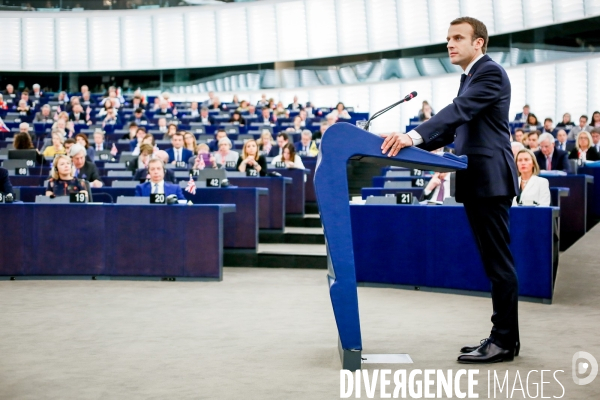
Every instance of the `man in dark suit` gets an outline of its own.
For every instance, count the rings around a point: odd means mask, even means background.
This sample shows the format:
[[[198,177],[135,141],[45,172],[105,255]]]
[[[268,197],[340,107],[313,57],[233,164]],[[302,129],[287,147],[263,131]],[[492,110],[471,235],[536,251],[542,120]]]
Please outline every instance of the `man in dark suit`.
[[[318,155],[318,147],[315,141],[312,140],[312,132],[306,129],[301,132],[301,141],[296,143],[295,144],[296,153],[297,153],[301,156],[310,157],[314,157]]]
[[[206,125],[212,125],[216,124],[214,118],[209,115],[209,111],[207,107],[202,107],[200,111],[200,114],[198,118],[197,117],[198,122],[199,122]]]
[[[69,114],[69,121],[73,121],[75,123],[87,123],[87,116],[83,109],[83,107],[79,104],[75,104],[77,105],[74,105],[72,110]]]
[[[169,162],[174,164],[177,162],[186,162],[193,156],[193,152],[189,150],[184,148],[184,140],[183,136],[181,132],[176,132],[171,139],[172,148],[166,150],[169,157]]]
[[[73,165],[75,168],[75,178],[84,179],[88,181],[92,187],[99,188],[103,186],[103,183],[100,177],[99,171],[94,163],[86,160],[87,152],[83,146],[79,144],[73,144],[70,148],[68,153],[73,161]]]
[[[289,138],[288,134],[284,132],[280,132],[277,136],[277,147],[272,147],[268,155],[266,156],[271,157],[275,157],[282,154],[283,149],[289,142]]]
[[[529,105],[525,105],[523,108],[523,112],[519,113],[516,114],[514,121],[516,121],[526,123],[527,121],[528,116],[530,112],[530,107]]]
[[[129,122],[134,122],[139,126],[148,124],[148,119],[144,114],[144,110],[141,108],[136,108],[132,116],[130,118]]]
[[[568,153],[565,151],[555,149],[554,138],[550,133],[543,133],[539,139],[539,150],[534,153],[539,166],[541,170],[554,170],[563,171],[568,173],[569,171]]]
[[[453,20],[448,31],[447,46],[451,62],[463,69],[458,95],[454,101],[416,129],[406,134],[394,133],[386,136],[381,151],[391,156],[396,155],[401,148],[414,145],[429,150],[440,148],[454,141],[456,154],[468,156],[468,169],[456,172],[456,200],[463,203],[471,227],[481,255],[486,274],[490,280],[493,308],[492,320],[493,326],[490,336],[479,345],[462,347],[458,361],[468,363],[486,363],[502,361],[512,361],[519,351],[518,306],[518,281],[510,248],[509,213],[512,201],[518,190],[517,172],[511,149],[508,115],[511,96],[510,82],[504,69],[485,54],[488,41],[487,29],[483,23],[473,18],[463,17]]]
[[[177,196],[178,200],[185,200],[180,187],[176,184],[165,182],[164,178],[165,174],[165,168],[163,162],[158,159],[151,159],[148,164],[148,173],[150,177],[149,181],[136,186],[135,196],[140,197],[145,197],[157,193],[164,194],[167,196],[174,194]]]
[[[9,174],[7,169],[3,168],[0,167],[0,193],[4,194],[5,195],[10,193],[11,195],[13,192],[13,188],[9,178]]]
[[[275,119],[270,115],[271,112],[269,108],[265,107],[263,107],[261,111],[261,114],[256,121],[256,122],[265,124],[266,125],[270,125],[275,123]]]
[[[565,130],[560,128],[557,132],[555,146],[558,150],[566,151],[568,154],[574,147],[574,142],[571,142],[567,141],[568,136]]]

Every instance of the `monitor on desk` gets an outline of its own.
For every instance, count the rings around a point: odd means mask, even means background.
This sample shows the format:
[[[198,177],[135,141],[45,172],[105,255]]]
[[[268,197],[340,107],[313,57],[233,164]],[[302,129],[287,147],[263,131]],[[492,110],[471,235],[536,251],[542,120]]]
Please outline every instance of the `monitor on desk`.
[[[26,150],[9,150],[8,153],[8,159],[11,160],[32,160],[35,164],[38,154],[37,150],[33,149],[29,150],[30,149]]]

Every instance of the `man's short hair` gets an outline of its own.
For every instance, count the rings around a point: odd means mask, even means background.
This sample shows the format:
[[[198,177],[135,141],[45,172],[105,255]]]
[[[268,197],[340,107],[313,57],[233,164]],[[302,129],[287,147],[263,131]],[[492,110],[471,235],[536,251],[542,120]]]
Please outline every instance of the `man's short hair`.
[[[539,137],[541,132],[537,130],[535,130],[530,132],[529,131],[528,138],[531,135],[537,135],[539,139]]]
[[[277,136],[278,137],[282,137],[284,140],[289,141],[289,135],[287,133],[283,132],[279,132]]]
[[[585,118],[586,121],[589,119],[587,115],[582,115],[581,114],[580,119],[583,118]]]
[[[136,114],[141,113],[143,113],[143,109],[141,108],[137,108],[135,111]]]
[[[523,133],[524,135],[525,133],[524,129],[520,128],[516,128],[515,131],[515,135],[517,131],[519,131]]]
[[[545,118],[544,122],[549,122],[547,121],[552,122],[553,122],[552,118]]]
[[[307,135],[311,136],[312,139],[312,132],[310,130],[306,129],[304,129],[303,131],[302,129],[301,135]]]
[[[129,124],[129,128],[133,127],[137,127],[138,126],[136,122],[132,122]]]
[[[76,143],[72,145],[69,151],[69,155],[70,157],[74,157],[83,152],[84,156],[88,154],[87,153],[86,148],[81,145],[77,143]]]
[[[590,134],[600,134],[600,128],[595,128],[591,130]]]
[[[207,107],[203,106],[202,108],[201,106],[201,111],[208,111],[209,109]]]
[[[64,141],[64,145],[69,144],[76,144],[76,140],[72,138],[69,138]]]
[[[148,163],[148,170],[150,169],[150,165],[154,163],[159,163],[162,167],[164,172],[165,168],[164,164],[162,160],[158,158],[152,158]]]
[[[529,108],[531,107],[527,104],[526,104],[522,107],[525,108]]]
[[[549,133],[544,133],[538,137],[538,144],[540,144],[544,141],[547,140],[551,143],[549,144],[553,144],[555,139],[553,135]]]
[[[225,129],[218,129],[215,133],[215,137],[218,136],[219,133],[222,132],[226,134],[227,136],[227,133]]]
[[[176,136],[180,136],[183,137],[184,135],[182,131],[176,131],[172,136],[172,137]]]
[[[487,29],[486,25],[482,22],[474,18],[470,17],[461,17],[453,20],[449,25],[456,25],[464,23],[470,24],[473,30],[472,42],[481,37],[484,41],[482,48],[482,53],[485,54],[487,50],[487,48],[489,41]]]
[[[48,104],[46,104],[42,106],[42,109],[50,109],[50,105]]]
[[[21,124],[20,122],[19,129],[24,129],[29,130],[29,124],[26,122],[22,122]]]
[[[267,107],[262,107],[261,111],[268,110],[270,113],[270,109]]]
[[[105,135],[104,131],[100,128],[96,128],[93,133],[94,135],[96,134],[100,134],[104,136]]]

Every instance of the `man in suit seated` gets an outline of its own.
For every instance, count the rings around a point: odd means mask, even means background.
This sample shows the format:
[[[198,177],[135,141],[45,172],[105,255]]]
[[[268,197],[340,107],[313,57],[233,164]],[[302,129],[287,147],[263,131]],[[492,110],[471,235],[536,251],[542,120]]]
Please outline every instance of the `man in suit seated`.
[[[82,93],[80,101],[80,103],[86,110],[88,106],[89,107],[93,108],[96,106],[96,102],[91,97],[91,93],[89,91]]]
[[[530,112],[530,107],[529,105],[525,105],[523,108],[523,110],[521,113],[517,113],[514,120],[516,122],[521,122],[525,123],[526,122]]]
[[[138,108],[136,109],[135,109],[134,113],[130,118],[129,122],[135,122],[138,126],[142,125],[146,125],[148,124],[148,120],[146,116],[144,115],[144,111],[142,108]]]
[[[141,184],[149,180],[150,178],[149,172],[147,167],[141,168],[141,167],[135,170],[134,176],[134,180],[140,181]],[[161,150],[157,152],[150,155],[146,161],[146,165],[149,161],[149,160],[154,158],[162,161],[165,166],[168,161],[168,155],[165,150]],[[174,170],[166,168],[165,169],[164,181],[176,184],[177,180],[175,177]],[[132,161],[139,165],[139,158]],[[131,167],[135,167],[135,165],[130,165]]]
[[[447,198],[454,197],[455,193],[455,177],[456,173],[436,172],[434,174],[425,188],[419,200],[421,202],[431,201],[444,203],[442,202]]]
[[[70,148],[68,153],[72,160],[75,168],[75,178],[84,179],[88,181],[93,188],[99,188],[104,186],[97,168],[94,163],[86,160],[87,150],[80,144],[75,143]]]
[[[0,167],[0,193],[4,194],[5,195],[10,193],[11,195],[13,192],[13,188],[9,178],[9,174],[7,169],[3,168]]]
[[[301,140],[302,141],[295,143],[296,152],[301,156],[314,157],[318,155],[318,148],[315,141],[312,140],[312,134],[308,129],[304,129],[301,134]]]
[[[592,141],[592,147],[595,147],[598,153],[600,154],[600,128],[595,128],[591,131]]]
[[[288,105],[288,110],[294,111],[298,111],[303,109],[303,108],[302,104],[298,102],[298,97],[294,95],[293,102]]]
[[[197,121],[205,125],[213,125],[214,123],[214,118],[209,116],[209,111],[207,107],[202,107],[200,111],[200,114]]]
[[[538,140],[539,142],[540,131],[536,130],[528,133],[526,141],[527,143],[526,148],[532,151],[533,152],[537,151],[539,149],[539,145]]]
[[[592,127],[588,125],[588,119],[587,115],[581,115],[579,119],[579,125],[572,127],[568,134],[568,140],[572,141],[576,141],[577,136],[581,131],[585,131],[589,132],[593,129]]]
[[[277,147],[272,147],[268,155],[268,157],[275,157],[281,155],[284,147],[289,143],[289,138],[288,134],[284,132],[280,132],[277,136],[276,140],[278,145]]]
[[[219,149],[219,144],[218,144],[220,139],[227,137],[227,134],[225,130],[221,129],[220,129],[215,132],[215,140],[211,141],[209,144],[209,148],[211,153],[213,152],[217,152]]]
[[[160,159],[151,159],[148,164],[148,172],[150,179],[149,181],[136,186],[135,195],[137,197],[144,197],[157,193],[164,194],[167,196],[174,194],[177,196],[178,200],[185,200],[183,194],[179,185],[171,183],[165,181],[165,167],[163,163]]]
[[[544,133],[548,133],[552,134],[554,129],[553,124],[553,120],[550,118],[545,118],[543,127],[541,132]]]
[[[42,106],[40,111],[36,114],[34,121],[35,122],[54,123],[53,116],[52,118],[50,105],[46,104]]]
[[[171,117],[173,115],[172,111],[169,107],[169,103],[165,99],[161,99],[159,104],[159,108],[155,113],[155,115],[159,115]]]
[[[557,131],[555,146],[558,150],[566,151],[568,154],[574,147],[574,143],[572,142],[568,142],[567,139],[567,132],[563,129],[561,129]]]
[[[569,172],[568,152],[560,150],[555,148],[554,137],[549,133],[543,133],[539,139],[539,150],[534,153],[538,164],[541,170],[557,170],[567,172]]]
[[[169,157],[168,163],[169,162],[173,164],[177,162],[186,162],[193,156],[193,152],[189,150],[184,148],[184,140],[182,132],[176,132],[171,139],[172,148],[166,150]]]
[[[258,118],[256,122],[261,123],[265,125],[273,125],[275,122],[275,118],[271,117],[270,113],[271,113],[270,109],[267,107],[263,107],[261,111],[261,115]]]
[[[88,121],[87,115],[84,111],[82,106],[79,104],[75,104],[72,110],[69,115],[69,121],[73,121],[75,123],[87,123]]]

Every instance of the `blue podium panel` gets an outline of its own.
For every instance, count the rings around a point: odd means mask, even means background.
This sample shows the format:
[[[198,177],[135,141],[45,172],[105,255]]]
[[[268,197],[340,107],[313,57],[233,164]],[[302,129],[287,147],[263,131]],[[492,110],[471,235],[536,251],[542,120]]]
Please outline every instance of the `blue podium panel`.
[[[593,166],[587,166],[578,168],[578,173],[594,177],[594,182],[598,184],[594,184],[590,192],[591,196],[587,198],[590,200],[588,206],[588,213],[592,218],[596,219],[600,218],[600,165]]]
[[[317,161],[317,157],[303,157],[302,160],[305,167],[311,172],[307,175],[306,188],[305,198],[306,202],[316,202],[317,200],[315,191],[314,186],[314,177]]]
[[[463,207],[451,206],[367,205],[351,205],[357,282],[415,286],[485,292],[490,292],[490,283],[486,276],[474,238]],[[552,207],[512,207],[511,212],[511,247],[519,280],[519,295],[546,300],[552,300],[554,275],[553,268],[554,222],[559,210]],[[398,243],[409,244],[399,249]]]
[[[339,345],[342,367],[346,369],[359,369],[362,346],[358,308],[357,286],[353,246],[352,228],[348,195],[347,166],[348,160],[373,163],[380,165],[395,165],[409,168],[448,171],[466,168],[466,158],[447,154],[442,157],[416,148],[405,148],[394,157],[389,157],[381,153],[382,138],[347,123],[338,123],[330,127],[322,140],[314,180],[319,209],[324,230],[329,261],[328,278],[331,299],[339,335]]]
[[[305,177],[309,171],[302,169],[272,169],[272,171],[276,171],[285,177],[291,178],[292,180],[291,184],[286,185],[286,214],[304,215],[305,199]]]
[[[30,265],[34,250],[31,234],[31,227],[26,225],[24,222],[32,221],[31,213],[32,209],[16,204],[0,204],[0,221],[2,221],[2,229],[0,229],[0,276],[11,275],[26,275],[25,269]],[[49,236],[53,232],[48,232]]]
[[[259,203],[259,229],[283,230],[285,222],[286,188],[286,184],[291,183],[291,178],[281,177],[243,177],[239,178],[229,178],[230,184],[240,187],[268,188],[268,196],[260,196]]]

